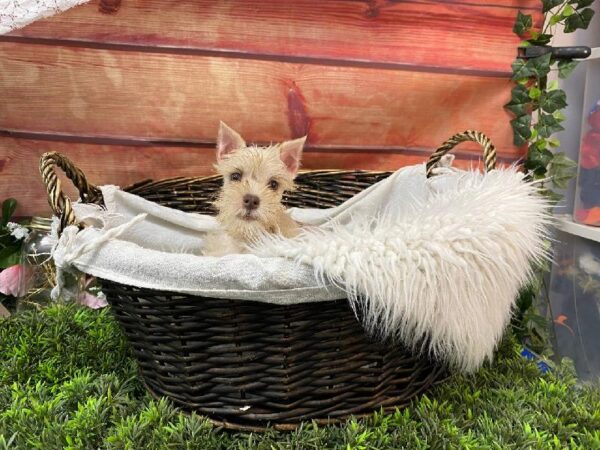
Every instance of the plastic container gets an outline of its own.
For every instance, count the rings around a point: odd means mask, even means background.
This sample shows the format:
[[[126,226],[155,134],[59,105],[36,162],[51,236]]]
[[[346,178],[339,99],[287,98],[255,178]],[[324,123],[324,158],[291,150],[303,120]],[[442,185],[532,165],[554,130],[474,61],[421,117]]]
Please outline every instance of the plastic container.
[[[593,229],[597,234],[590,233],[590,227],[577,224],[567,219],[558,224],[565,231],[559,231],[556,237],[558,241],[556,245],[550,285],[550,304],[556,341],[555,350],[558,357],[569,357],[573,360],[580,380],[593,380],[600,377],[600,243],[585,237],[600,238],[600,229]]]
[[[577,222],[593,226],[600,226],[600,48],[594,48],[590,57],[582,64],[586,64],[586,78],[584,96],[583,114],[579,160],[579,165],[576,188],[574,211],[574,218]]]

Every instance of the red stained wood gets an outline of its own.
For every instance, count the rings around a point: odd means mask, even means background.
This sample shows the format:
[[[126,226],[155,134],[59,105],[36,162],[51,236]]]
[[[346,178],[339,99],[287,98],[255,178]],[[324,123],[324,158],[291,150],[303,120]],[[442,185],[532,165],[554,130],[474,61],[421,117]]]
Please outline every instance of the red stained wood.
[[[121,0],[99,0],[99,5],[98,9],[101,13],[108,14],[112,14],[116,13],[119,9],[121,4]]]
[[[187,49],[280,58],[310,58],[342,62],[417,66],[433,69],[509,73],[518,39],[511,31],[518,8],[534,15],[537,25],[541,19],[540,2],[536,0],[440,1],[343,0],[335,1],[309,0],[263,0],[259,2],[244,0],[126,0],[116,11],[115,0],[96,0],[16,31],[11,35],[35,39],[52,39],[139,46]],[[115,12],[107,15],[98,10]]]
[[[46,151],[59,151],[67,156],[84,171],[89,181],[97,185],[110,184],[125,186],[149,178],[160,179],[178,176],[199,176],[213,173],[214,149],[207,147],[127,146],[84,144],[71,142],[53,142],[42,140],[0,137],[0,199],[15,197],[19,203],[17,214],[22,216],[39,215],[46,215],[50,213],[38,168],[39,157]],[[430,154],[376,153],[365,151],[350,152],[333,150],[321,152],[308,151],[304,154],[303,165],[305,169],[343,169],[394,170],[403,166],[424,162]],[[457,160],[455,165],[462,167],[478,166],[478,156],[472,159],[467,156]],[[68,180],[64,180],[63,185],[70,198],[76,198],[77,194]]]
[[[125,186],[147,178],[164,178],[176,176],[195,176],[212,172],[213,156],[212,150],[205,148],[185,148],[117,146],[54,142],[0,137],[0,162],[5,162],[0,175],[0,199],[11,196],[17,199],[20,205],[17,214],[24,216],[49,213],[45,192],[38,170],[39,159],[44,152],[59,151],[67,156],[84,171],[90,182],[97,184],[113,184]],[[64,181],[65,190],[73,199],[77,196],[69,181]]]
[[[153,54],[0,42],[0,130],[19,130],[105,137],[130,137],[155,140],[213,143],[219,120],[223,120],[236,129],[249,141],[268,142],[288,139],[308,128],[308,144],[314,148],[340,147],[433,149],[454,133],[468,128],[479,129],[490,136],[503,157],[519,157],[523,152],[513,147],[509,115],[503,107],[510,97],[511,81],[500,78],[348,67],[337,67],[199,56]],[[466,147],[478,151],[476,146]]]
[[[305,136],[309,133],[311,123],[306,110],[306,101],[304,98],[295,82],[291,82],[288,88],[287,101],[289,127],[293,138]]]

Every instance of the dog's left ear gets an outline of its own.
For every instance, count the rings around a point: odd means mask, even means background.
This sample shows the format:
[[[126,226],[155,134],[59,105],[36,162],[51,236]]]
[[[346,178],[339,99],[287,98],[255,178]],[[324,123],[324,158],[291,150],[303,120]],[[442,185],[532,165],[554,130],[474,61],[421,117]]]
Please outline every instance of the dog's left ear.
[[[283,142],[280,147],[280,156],[287,169],[292,175],[296,174],[300,166],[300,162],[302,157],[302,152],[307,136],[293,140]]]

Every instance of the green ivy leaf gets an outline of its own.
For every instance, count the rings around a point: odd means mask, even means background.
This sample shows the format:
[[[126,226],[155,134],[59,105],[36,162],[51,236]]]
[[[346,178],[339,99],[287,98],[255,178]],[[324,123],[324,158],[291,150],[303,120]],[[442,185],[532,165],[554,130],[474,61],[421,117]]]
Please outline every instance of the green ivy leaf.
[[[541,56],[524,61],[526,60],[519,58],[512,62],[513,79],[520,80],[527,79],[533,76],[539,78],[543,78],[549,73],[550,69],[551,54],[550,52]]]
[[[2,220],[0,226],[2,227],[6,226],[6,225],[14,213],[17,207],[17,202],[14,198],[10,198],[5,200],[2,204]]]
[[[553,153],[546,149],[540,149],[538,153],[539,153],[540,162],[543,164],[545,170],[547,170],[548,166],[550,163],[553,157]]]
[[[556,25],[558,23],[563,19],[563,16],[560,14],[556,14],[551,17],[549,23],[550,26]]]
[[[21,252],[20,251],[20,246],[9,246],[0,250],[0,268],[3,269],[14,265],[20,263]]]
[[[537,130],[533,129],[531,131],[531,135],[529,139],[531,141],[537,140],[538,134]]]
[[[578,165],[563,153],[556,153],[548,165],[548,174],[552,179],[553,184],[557,187],[563,189],[567,188],[569,180],[571,180],[575,175],[575,169]]]
[[[569,2],[567,2],[571,5],[574,4],[578,5],[576,7],[576,9],[581,9],[591,5],[594,1],[595,0],[569,0]]]
[[[550,137],[553,133],[564,130],[564,128],[554,116],[550,114],[541,113],[539,117],[538,121],[535,127],[538,131],[540,137],[544,137],[545,138]]]
[[[527,105],[528,104],[513,104],[508,104],[504,106],[509,110],[517,117],[528,114]]]
[[[558,82],[557,80],[553,80],[549,83],[548,84],[546,90],[549,91],[557,90],[558,88]]]
[[[552,137],[552,138],[547,139],[547,143],[552,147],[556,148],[560,146],[560,141],[556,138]]]
[[[528,90],[525,86],[518,84],[511,89],[511,101],[504,106],[516,115],[518,117],[523,115],[528,114],[528,108],[531,102],[528,94]]]
[[[551,162],[553,167],[572,168],[573,168],[577,167],[577,163],[573,160],[568,157],[565,153],[560,152],[555,154],[554,155],[552,162]]]
[[[576,10],[572,16],[567,17],[565,21],[564,32],[569,33],[573,32],[578,29],[587,29],[591,20],[594,15],[594,11],[590,8],[587,8],[580,11]]]
[[[518,103],[526,103],[530,101],[528,93],[528,88],[523,85],[516,85],[511,91],[511,102]]]
[[[517,16],[515,23],[513,27],[513,32],[520,36],[526,33],[532,26],[532,16],[530,15],[523,14],[519,10]]]
[[[579,63],[578,61],[570,60],[560,60],[558,63],[559,74],[559,78],[564,79],[568,77],[573,71],[578,64]]]
[[[529,98],[535,100],[539,98],[540,98],[542,92],[541,91],[538,87],[534,86],[530,88],[528,92]]]
[[[556,90],[545,92],[541,95],[539,103],[541,109],[548,113],[552,113],[567,106],[566,97],[565,91],[560,89]]]
[[[564,8],[562,12],[562,16],[566,18],[574,14],[575,12],[575,11],[571,5],[567,4]]]
[[[550,43],[552,36],[551,34],[538,34],[535,39],[530,40],[532,44],[537,45],[545,45],[549,43]]]
[[[568,173],[566,173],[556,174],[551,176],[553,185],[560,189],[566,189],[569,185],[569,181],[575,176],[575,172],[576,171],[572,170]]]
[[[549,11],[563,2],[563,0],[542,0],[543,9],[541,10],[545,13]]]
[[[519,58],[512,63],[513,79],[527,79],[532,76],[537,75],[532,69],[528,63],[529,62]]]
[[[530,69],[538,78],[542,78],[546,76],[550,71],[550,67],[551,53],[549,52],[541,56],[531,59],[527,61],[526,66],[530,68]]]
[[[565,120],[566,118],[566,117],[562,112],[561,110],[557,110],[553,112],[552,115],[556,120],[557,122],[561,122]]]
[[[543,149],[538,148],[536,144],[531,144],[527,154],[527,158],[525,162],[525,167],[536,175],[545,175],[546,169],[548,165],[552,159],[553,155],[550,151]]]
[[[516,146],[520,146],[526,143],[531,135],[531,117],[527,114],[519,117],[511,121],[511,125],[513,130],[513,141]]]

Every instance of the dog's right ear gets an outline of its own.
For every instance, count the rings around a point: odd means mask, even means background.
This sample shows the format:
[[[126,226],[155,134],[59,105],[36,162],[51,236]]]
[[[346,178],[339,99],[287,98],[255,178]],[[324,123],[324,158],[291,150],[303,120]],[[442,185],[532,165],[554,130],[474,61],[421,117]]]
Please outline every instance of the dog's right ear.
[[[223,122],[221,121],[219,126],[219,130],[217,140],[217,159],[218,161],[222,159],[227,155],[238,149],[246,147],[246,144],[243,138],[235,131]]]

